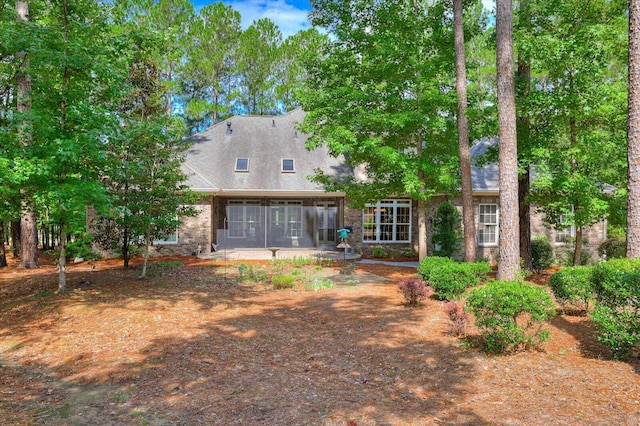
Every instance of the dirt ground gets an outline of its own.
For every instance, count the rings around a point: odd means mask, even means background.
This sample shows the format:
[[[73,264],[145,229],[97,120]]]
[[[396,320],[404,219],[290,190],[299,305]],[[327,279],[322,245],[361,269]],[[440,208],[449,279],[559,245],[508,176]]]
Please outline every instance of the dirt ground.
[[[400,278],[414,276],[416,269],[359,263],[355,269],[304,267],[299,277],[318,277],[318,282],[331,282],[334,286],[316,291],[299,286],[288,290],[275,290],[265,283],[237,282],[238,275],[269,268],[264,262],[225,264],[186,257],[156,260],[147,280],[139,280],[140,263],[125,271],[117,261],[84,262],[69,267],[68,293],[56,295],[56,271],[50,261],[36,271],[17,270],[14,264],[0,271],[0,423],[11,425],[49,424],[56,425],[424,425],[455,424],[484,425],[640,425],[640,361],[614,361],[597,342],[587,317],[560,315],[548,323],[552,336],[541,350],[491,357],[449,334],[443,302],[431,298],[419,308],[406,308],[396,286]],[[534,279],[542,285],[548,277],[539,276]]]

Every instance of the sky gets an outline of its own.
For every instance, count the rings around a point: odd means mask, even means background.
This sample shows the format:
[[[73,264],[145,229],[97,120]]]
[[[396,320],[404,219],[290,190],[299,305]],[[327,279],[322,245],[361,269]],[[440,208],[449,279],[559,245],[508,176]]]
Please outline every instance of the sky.
[[[311,8],[309,0],[222,0],[227,4],[231,5],[234,9],[240,12],[242,20],[241,24],[244,29],[251,25],[253,21],[263,18],[269,18],[278,26],[282,33],[284,38],[294,34],[301,30],[310,28],[307,15]],[[214,2],[216,0],[191,0],[197,11],[201,7]],[[484,7],[490,11],[495,10],[495,0],[482,0]]]

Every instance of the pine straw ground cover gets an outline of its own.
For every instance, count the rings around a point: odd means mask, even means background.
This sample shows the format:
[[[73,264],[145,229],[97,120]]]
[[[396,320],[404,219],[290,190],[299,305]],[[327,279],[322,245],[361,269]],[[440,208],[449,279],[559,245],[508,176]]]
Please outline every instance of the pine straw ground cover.
[[[298,288],[277,291],[264,284],[236,283],[237,265],[217,265],[194,258],[162,259],[147,280],[138,280],[139,264],[127,271],[114,261],[98,261],[94,269],[87,263],[70,266],[69,293],[56,295],[56,275],[52,264],[35,271],[17,270],[14,265],[0,272],[0,424],[137,425],[436,425],[440,424],[505,425],[640,424],[640,362],[615,362],[595,340],[592,324],[584,317],[558,316],[549,323],[552,336],[542,350],[490,357],[446,333],[448,323],[443,302],[431,299],[419,308],[406,308],[396,282],[415,273],[412,269],[359,264],[350,277],[340,274],[339,268],[322,270],[323,278],[335,281],[333,288],[313,291]]]

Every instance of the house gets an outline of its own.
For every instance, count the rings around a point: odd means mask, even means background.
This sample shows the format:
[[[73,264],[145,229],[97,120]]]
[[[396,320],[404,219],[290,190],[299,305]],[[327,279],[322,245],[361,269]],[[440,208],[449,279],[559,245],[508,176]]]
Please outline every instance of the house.
[[[344,193],[330,192],[307,178],[318,167],[331,176],[346,176],[354,173],[341,158],[331,157],[325,147],[311,151],[304,148],[308,136],[297,131],[295,124],[303,120],[304,111],[297,109],[282,116],[235,116],[193,136],[191,148],[186,152],[183,170],[188,176],[187,184],[196,192],[202,194],[198,216],[186,219],[175,235],[162,243],[168,251],[190,254],[197,249],[205,252],[216,248],[237,249],[245,248],[262,249],[272,247],[335,250],[338,244],[338,229],[347,226],[353,229],[348,242],[356,253],[370,254],[375,247],[381,247],[390,252],[417,252],[417,202],[402,197],[386,199],[361,209],[350,209]],[[479,258],[497,259],[499,215],[498,167],[495,163],[473,168],[472,173]],[[559,232],[544,226],[540,214],[532,218],[532,235],[547,235],[550,242],[559,249],[566,247],[564,240],[574,232],[570,227]],[[588,242],[585,249],[593,253],[606,237],[606,223],[602,223],[584,231]],[[472,147],[471,155],[476,156],[485,151],[491,140],[482,140]],[[433,218],[438,205],[446,197],[435,197],[428,206],[429,218]]]

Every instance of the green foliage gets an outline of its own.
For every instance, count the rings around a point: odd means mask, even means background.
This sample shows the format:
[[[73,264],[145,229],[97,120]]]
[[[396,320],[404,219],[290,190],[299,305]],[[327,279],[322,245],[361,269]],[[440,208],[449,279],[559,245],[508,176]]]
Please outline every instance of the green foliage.
[[[453,258],[455,254],[459,251],[462,240],[461,225],[461,217],[457,208],[449,202],[444,202],[439,205],[434,218],[433,226],[432,243],[439,247],[434,253],[437,256]]]
[[[592,267],[584,266],[577,266],[573,267],[567,267],[560,270],[550,277],[550,286],[556,298],[560,303],[573,305],[577,308],[588,312],[594,296],[593,286],[591,281],[592,273]]]
[[[313,280],[306,282],[305,283],[305,289],[310,291],[314,291],[316,292],[321,290],[333,288],[333,286],[334,286],[332,281],[327,279],[323,280],[324,279],[313,279]]]
[[[617,237],[611,237],[601,243],[598,249],[598,253],[603,259],[610,260],[608,259],[624,258],[626,255],[626,239]]]
[[[373,247],[372,250],[372,256],[378,258],[386,258],[387,256],[387,251],[382,247]]]
[[[276,275],[272,276],[271,280],[272,284],[275,289],[284,289],[293,288],[296,278],[291,275],[279,274]]]
[[[553,250],[547,238],[545,237],[539,237],[531,241],[531,247],[533,268],[535,272],[541,272],[547,269],[552,265],[554,257]]]
[[[614,259],[609,261],[598,263],[593,269],[592,279],[597,300],[597,304],[592,317],[596,325],[596,330],[598,334],[598,339],[612,349],[616,357],[622,357],[633,347],[640,343],[640,259]]]
[[[439,257],[425,257],[420,263],[417,270],[417,274],[425,281],[429,282],[432,274],[434,270],[443,266],[450,265],[455,263],[455,261],[449,258]]]
[[[259,282],[266,282],[268,275],[266,270],[258,266],[242,264],[238,266],[239,275],[236,282],[242,282],[249,281],[258,283]]]
[[[430,257],[424,259],[419,266],[417,274],[433,288],[438,297],[448,300],[458,298],[465,293],[467,289],[478,285],[486,281],[491,270],[490,264],[486,262],[466,263],[459,263],[447,258]]]
[[[405,305],[412,307],[420,305],[422,301],[426,299],[433,293],[433,289],[425,282],[417,278],[403,278],[398,285],[398,290],[405,300]]]
[[[87,236],[75,239],[75,240],[67,244],[66,249],[66,255],[67,259],[80,258],[87,260],[95,260],[101,257],[93,251],[91,247],[92,239],[91,235],[87,235]]]
[[[536,347],[550,336],[548,331],[542,329],[542,322],[554,316],[555,312],[553,300],[545,290],[524,282],[515,282],[494,281],[472,291],[467,300],[469,308],[475,318],[475,323],[482,332],[487,350],[491,352],[502,352],[525,348]]]
[[[569,248],[571,249],[560,250],[557,254],[557,260],[560,265],[568,267],[574,266],[574,256],[575,248]],[[580,256],[580,265],[584,266],[587,265],[593,264],[593,260],[589,252],[583,249]],[[575,247],[575,243],[572,243],[572,246]]]

